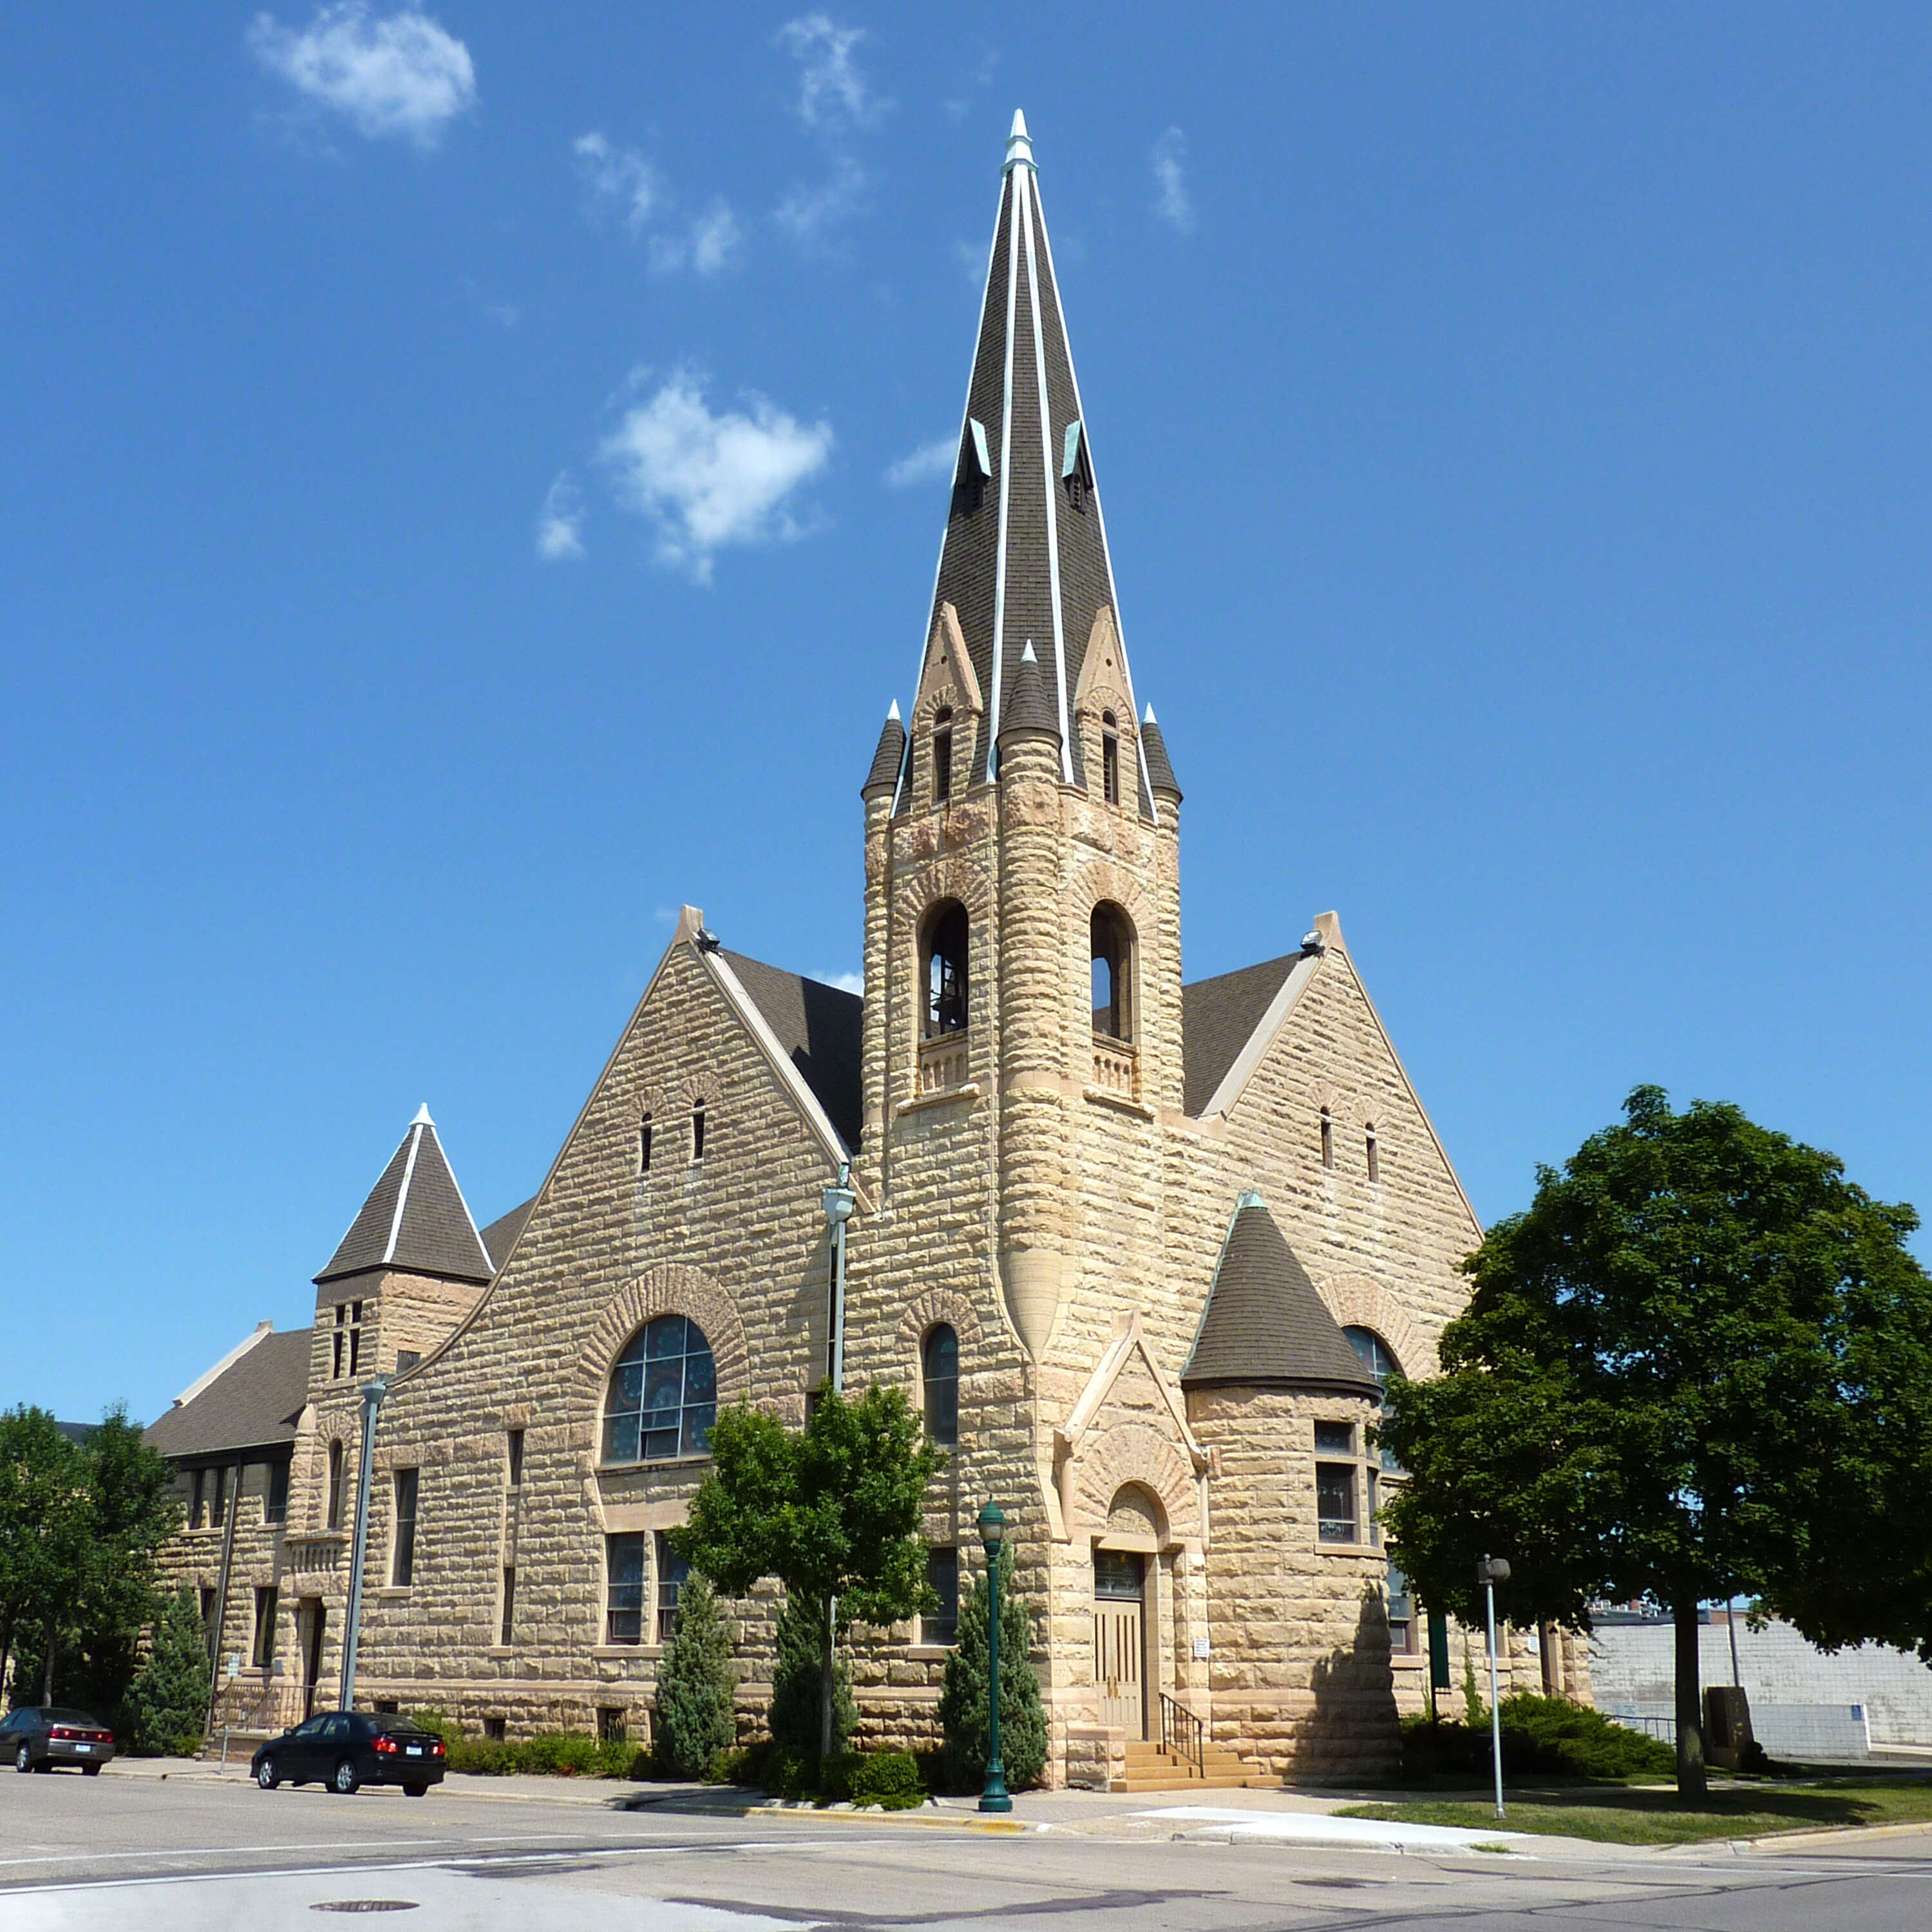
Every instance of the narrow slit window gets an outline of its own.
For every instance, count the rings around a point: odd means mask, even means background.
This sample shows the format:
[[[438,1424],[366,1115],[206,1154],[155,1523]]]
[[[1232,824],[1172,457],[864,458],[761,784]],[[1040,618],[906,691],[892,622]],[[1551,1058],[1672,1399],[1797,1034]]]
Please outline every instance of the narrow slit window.
[[[653,1127],[652,1115],[648,1110],[642,1115],[638,1132],[638,1170],[640,1174],[648,1173],[650,1170]]]
[[[700,1100],[694,1105],[692,1118],[692,1156],[694,1161],[702,1161],[705,1155],[706,1122],[705,1103]]]
[[[278,1460],[269,1465],[264,1508],[264,1522],[278,1525],[286,1521],[291,1465],[287,1460]]]
[[[950,707],[941,707],[935,714],[932,747],[933,770],[933,794],[935,804],[949,801],[952,790],[952,712]]]
[[[394,1538],[391,1583],[392,1587],[406,1588],[412,1583],[416,1532],[418,1477],[417,1468],[398,1468],[394,1474]]]
[[[499,1646],[507,1648],[512,1645],[514,1634],[516,1574],[514,1566],[504,1566],[502,1574],[502,1602]]]
[[[1373,1125],[1366,1130],[1365,1148],[1367,1178],[1372,1184],[1379,1180],[1379,1153],[1378,1136]]]
[[[343,1442],[339,1439],[332,1442],[328,1452],[327,1501],[326,1522],[327,1529],[337,1532],[342,1526],[344,1451]]]
[[[1332,1170],[1334,1166],[1334,1124],[1330,1110],[1324,1107],[1320,1114],[1320,1148],[1322,1164],[1324,1168]]]
[[[525,1431],[520,1427],[508,1431],[508,1486],[513,1489],[519,1488],[522,1484],[525,1437]]]
[[[1116,806],[1120,802],[1120,757],[1117,724],[1112,713],[1103,713],[1102,720],[1102,758],[1103,802]]]

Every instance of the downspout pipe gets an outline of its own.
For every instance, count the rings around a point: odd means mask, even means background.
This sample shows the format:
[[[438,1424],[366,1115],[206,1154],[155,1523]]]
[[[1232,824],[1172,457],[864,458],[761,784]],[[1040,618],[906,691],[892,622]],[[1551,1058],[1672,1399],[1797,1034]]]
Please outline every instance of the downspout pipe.
[[[379,1374],[360,1390],[364,1407],[357,1497],[344,1644],[340,1709],[352,1710],[363,1592],[373,1471],[373,1446],[378,1412],[388,1391],[388,1378]]]
[[[216,1707],[223,1689],[221,1646],[225,1634],[226,1610],[232,1575],[236,1522],[239,1511],[244,1466],[238,1459],[232,1467],[232,1481],[227,1498],[222,1556],[211,1640],[211,1688],[206,1728],[212,1730]]]

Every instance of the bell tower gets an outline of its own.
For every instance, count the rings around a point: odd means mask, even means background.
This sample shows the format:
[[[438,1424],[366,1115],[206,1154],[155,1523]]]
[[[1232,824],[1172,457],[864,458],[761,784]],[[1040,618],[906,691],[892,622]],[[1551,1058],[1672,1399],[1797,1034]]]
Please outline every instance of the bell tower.
[[[944,1249],[907,1260],[914,1276],[976,1276],[990,1324],[1018,1343],[1034,1385],[1066,1324],[1104,1329],[1143,1289],[1093,1262],[1107,1247],[1111,1185],[1095,1188],[1087,1177],[1139,1172],[1157,1187],[1156,1123],[1181,1106],[1178,790],[1150,710],[1138,712],[1118,610],[1094,452],[1063,318],[1030,136],[1016,114],[1010,140],[935,585],[910,713],[887,718],[865,787],[866,878],[864,1141],[856,1172],[889,1225],[902,1205]]]

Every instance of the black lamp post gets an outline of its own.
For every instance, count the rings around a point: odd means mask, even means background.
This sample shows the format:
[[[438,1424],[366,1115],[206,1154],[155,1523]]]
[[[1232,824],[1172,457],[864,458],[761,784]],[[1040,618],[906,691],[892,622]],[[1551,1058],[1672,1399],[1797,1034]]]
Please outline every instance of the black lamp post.
[[[985,1785],[977,1808],[982,1812],[1006,1813],[1012,1810],[1012,1799],[1006,1787],[1000,1745],[999,1633],[1000,1630],[999,1563],[1006,1520],[996,1504],[989,1501],[979,1515],[977,1525],[988,1560],[989,1703],[989,1753]]]

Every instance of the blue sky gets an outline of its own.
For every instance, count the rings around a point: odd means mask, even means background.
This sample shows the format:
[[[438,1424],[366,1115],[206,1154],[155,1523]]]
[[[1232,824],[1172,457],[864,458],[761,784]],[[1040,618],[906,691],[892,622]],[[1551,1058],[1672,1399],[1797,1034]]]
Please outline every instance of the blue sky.
[[[1277,955],[1332,907],[1480,1214],[1504,1214],[1640,1080],[1718,1098],[1837,1152],[1881,1196],[1928,1196],[1932,425],[1932,20],[1922,7],[772,9],[278,4],[10,8],[0,15],[0,1400],[150,1416],[257,1320],[307,1321],[314,1273],[424,1100],[480,1220],[536,1186],[687,901],[736,949],[829,977],[859,964],[860,782],[886,702],[910,697],[944,504],[925,449],[956,428],[1007,121],[1028,112],[1085,399],[1138,687],[1157,707],[1182,785],[1188,976]]]

